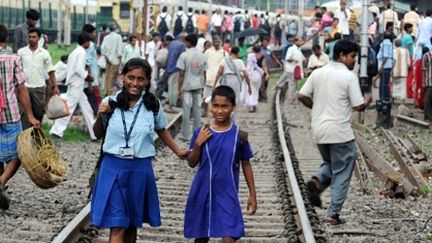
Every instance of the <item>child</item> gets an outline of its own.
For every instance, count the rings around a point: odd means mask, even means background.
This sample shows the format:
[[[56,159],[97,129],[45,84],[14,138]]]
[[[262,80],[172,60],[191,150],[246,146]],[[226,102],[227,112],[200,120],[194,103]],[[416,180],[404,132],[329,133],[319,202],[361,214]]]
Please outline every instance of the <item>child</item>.
[[[256,195],[252,167],[249,159],[253,156],[246,133],[242,132],[236,124],[231,122],[230,117],[236,106],[236,99],[234,91],[229,87],[224,85],[216,87],[211,97],[211,112],[215,118],[213,122],[195,130],[190,143],[191,152],[188,158],[189,166],[193,168],[199,163],[199,167],[193,180],[186,205],[185,213],[184,234],[186,238],[195,238],[195,242],[208,242],[210,238],[223,238],[223,242],[234,242],[245,234],[240,202],[238,197],[239,183],[239,163],[241,162],[243,171],[249,190],[249,195],[246,208],[251,216],[255,213],[257,206]]]
[[[125,65],[121,74],[125,83],[121,92],[105,98],[99,108],[99,112],[94,127],[94,134],[99,138],[105,137],[102,149],[102,160],[92,195],[91,210],[91,223],[97,227],[110,228],[109,242],[136,242],[137,234],[137,228],[141,227],[143,223],[147,223],[154,227],[161,225],[157,187],[152,166],[152,161],[156,154],[153,139],[153,131],[157,133],[161,139],[179,158],[186,158],[187,151],[179,148],[169,133],[165,128],[167,123],[164,113],[154,95],[150,93],[150,81],[152,70],[148,62],[140,58],[132,58]]]

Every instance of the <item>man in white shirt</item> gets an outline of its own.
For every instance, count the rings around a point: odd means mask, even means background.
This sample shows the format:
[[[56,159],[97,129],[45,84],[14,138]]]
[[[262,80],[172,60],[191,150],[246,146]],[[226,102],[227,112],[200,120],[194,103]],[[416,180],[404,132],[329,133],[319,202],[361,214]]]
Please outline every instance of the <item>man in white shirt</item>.
[[[207,59],[207,66],[205,83],[203,95],[203,100],[202,104],[203,112],[202,110],[203,117],[207,116],[208,108],[208,104],[204,102],[205,99],[211,96],[213,89],[213,85],[215,81],[219,67],[219,65],[224,57],[228,57],[229,55],[221,46],[221,41],[220,37],[216,36],[213,39],[213,46],[204,53]]]
[[[155,65],[156,54],[158,49],[158,48],[160,45],[160,34],[157,32],[153,32],[152,35],[152,41],[149,41],[146,45],[145,58],[148,62],[153,69]]]
[[[222,18],[221,13],[221,9],[219,8],[218,7],[213,15],[212,15],[210,23],[211,25],[213,34],[218,35],[220,36],[221,34]]]
[[[57,119],[49,132],[49,134],[59,137],[63,137],[64,132],[78,104],[79,105],[88,129],[91,140],[96,140],[93,130],[94,116],[93,111],[83,90],[84,90],[85,82],[92,82],[93,78],[85,68],[86,60],[86,49],[90,47],[91,36],[86,32],[81,32],[78,37],[78,45],[69,56],[68,61],[68,68],[66,81],[66,85],[68,85],[68,89],[66,95],[67,96],[66,100],[70,112],[69,116]]]
[[[430,49],[428,50],[432,50],[432,46],[430,38],[431,38],[432,34],[432,9],[428,9],[426,12],[426,16],[420,23],[418,27],[416,39],[417,39],[416,58],[417,59],[419,59],[423,57],[423,47],[426,47]]]
[[[116,80],[118,76],[119,67],[123,50],[123,44],[121,35],[115,32],[116,27],[113,23],[109,28],[111,32],[104,38],[101,48],[101,53],[106,57],[107,61],[106,71],[105,84],[104,86],[106,95],[107,96],[111,95],[113,91],[112,90],[113,85]]]
[[[294,69],[298,66],[300,67],[300,71],[303,78],[303,66],[305,58],[300,48],[304,43],[303,39],[300,37],[296,37],[294,40],[294,44],[287,51],[285,59],[286,61],[285,70],[288,74],[287,79],[282,81],[284,83],[278,83],[278,87],[282,87],[287,80],[288,84],[288,104],[295,104],[296,102],[297,81],[294,76]]]
[[[341,0],[340,3],[340,9],[334,13],[334,16],[339,19],[339,30],[340,28],[344,39],[349,38],[350,31],[349,30],[349,22],[348,22],[351,17],[351,12],[347,7],[347,0]]]
[[[321,67],[322,67],[330,62],[328,55],[324,53],[322,53],[321,47],[318,45],[316,45],[312,47],[313,55],[311,55],[309,59],[307,68],[309,72],[313,72],[312,71]]]
[[[317,173],[307,184],[310,202],[315,206],[321,206],[320,192],[321,194],[329,185],[331,189],[331,200],[325,221],[333,225],[341,224],[344,222],[339,217],[344,202],[348,191],[350,182],[356,159],[356,147],[354,139],[354,134],[351,127],[351,117],[353,108],[358,111],[363,111],[371,101],[371,96],[366,94],[364,99],[361,92],[357,75],[351,71],[354,67],[356,62],[356,56],[359,50],[359,46],[355,43],[345,40],[341,40],[335,46],[334,54],[336,61],[314,71],[309,77],[299,93],[299,100],[307,107],[312,109],[311,120],[312,135],[317,144],[323,161]]]
[[[51,57],[48,51],[38,46],[39,39],[41,38],[41,30],[37,28],[30,28],[28,31],[28,45],[18,50],[17,54],[21,57],[25,79],[25,85],[28,90],[33,113],[34,117],[41,123],[45,112],[46,94],[46,80],[49,79],[49,87],[53,88],[53,94],[59,94],[59,92],[56,81],[55,72],[52,63]],[[22,122],[23,130],[32,126],[27,120],[25,114],[22,117]]]
[[[138,58],[141,57],[141,51],[137,42],[138,42],[138,40],[137,36],[134,35],[130,35],[128,39],[128,44],[124,47],[122,57],[122,63],[123,65],[127,63],[130,59],[134,58]]]

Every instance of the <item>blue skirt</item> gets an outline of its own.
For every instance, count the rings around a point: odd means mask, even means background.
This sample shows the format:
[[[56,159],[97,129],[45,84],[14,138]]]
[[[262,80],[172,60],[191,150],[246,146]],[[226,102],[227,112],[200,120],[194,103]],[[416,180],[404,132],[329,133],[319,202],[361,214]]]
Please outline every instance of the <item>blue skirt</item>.
[[[107,228],[120,227],[118,228],[141,227],[143,223],[148,223],[154,227],[160,226],[161,224],[158,194],[152,164],[152,158],[147,158],[123,159],[105,153],[92,196],[91,209],[91,220],[92,224],[99,227]]]

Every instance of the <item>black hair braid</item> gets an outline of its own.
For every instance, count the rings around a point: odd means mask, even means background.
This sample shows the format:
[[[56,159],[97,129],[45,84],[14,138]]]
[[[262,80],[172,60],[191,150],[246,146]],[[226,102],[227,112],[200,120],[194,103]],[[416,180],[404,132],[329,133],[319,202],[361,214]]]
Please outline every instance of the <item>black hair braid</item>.
[[[117,95],[117,100],[114,105],[115,108],[119,108],[123,110],[125,110],[129,109],[129,96],[126,91],[124,87],[121,92]]]
[[[146,86],[144,95],[143,96],[143,102],[147,110],[152,111],[154,114],[155,116],[159,111],[159,102],[155,95],[154,94],[150,92],[150,81],[149,84]]]

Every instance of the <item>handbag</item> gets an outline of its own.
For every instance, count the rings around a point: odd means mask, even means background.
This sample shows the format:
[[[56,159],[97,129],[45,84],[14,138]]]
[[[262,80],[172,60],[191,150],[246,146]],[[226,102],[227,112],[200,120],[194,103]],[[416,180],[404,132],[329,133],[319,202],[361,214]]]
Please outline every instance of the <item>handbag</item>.
[[[299,65],[295,66],[295,67],[293,71],[293,76],[294,80],[298,80],[302,79],[302,70],[300,65]]]

